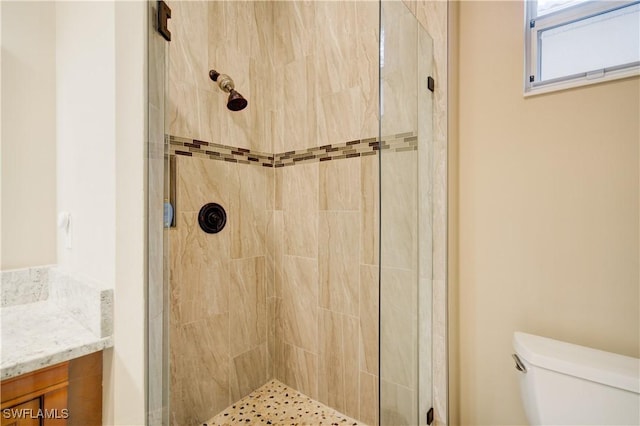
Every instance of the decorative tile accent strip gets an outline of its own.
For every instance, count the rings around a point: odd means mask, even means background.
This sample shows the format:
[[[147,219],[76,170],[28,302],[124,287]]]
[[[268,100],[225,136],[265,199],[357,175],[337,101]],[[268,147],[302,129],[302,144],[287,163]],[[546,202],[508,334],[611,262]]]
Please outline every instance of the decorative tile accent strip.
[[[169,137],[171,154],[196,157],[245,164],[251,164],[277,168],[301,164],[359,157],[363,156],[374,155],[380,150],[390,150],[395,152],[414,151],[418,149],[418,138],[415,133],[409,132],[382,138],[382,143],[375,137],[309,148],[296,151],[289,151],[276,154],[265,153],[242,148],[174,136]]]
[[[196,157],[245,164],[253,164],[268,167],[273,167],[274,154],[265,153],[242,148],[185,138],[174,136],[169,137],[171,154]]]

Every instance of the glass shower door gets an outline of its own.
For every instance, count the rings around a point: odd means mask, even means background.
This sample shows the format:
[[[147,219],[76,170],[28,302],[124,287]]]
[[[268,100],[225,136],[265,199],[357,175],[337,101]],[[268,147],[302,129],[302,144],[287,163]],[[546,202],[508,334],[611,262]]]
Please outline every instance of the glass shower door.
[[[147,255],[148,261],[147,284],[147,391],[147,424],[151,426],[169,425],[169,359],[168,322],[168,282],[169,278],[168,263],[169,254],[168,229],[165,225],[164,206],[169,197],[169,164],[166,111],[166,102],[168,95],[168,64],[169,54],[168,43],[159,33],[157,27],[159,2],[149,2],[148,51],[148,94],[147,187],[148,191],[147,210]]]
[[[431,39],[408,8],[401,2],[381,2],[380,51],[380,313],[380,425],[409,425],[426,424],[432,398],[431,360],[432,218],[432,114],[433,93],[429,89],[433,54]]]

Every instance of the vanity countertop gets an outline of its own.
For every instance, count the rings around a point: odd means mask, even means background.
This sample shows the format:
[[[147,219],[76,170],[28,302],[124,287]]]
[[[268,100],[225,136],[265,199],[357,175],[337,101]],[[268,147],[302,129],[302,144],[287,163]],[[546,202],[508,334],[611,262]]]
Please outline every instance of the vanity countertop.
[[[100,337],[82,325],[68,312],[62,309],[50,300],[4,307],[0,308],[1,345],[0,350],[0,375],[2,380],[13,377],[108,348],[113,345],[112,336]]]

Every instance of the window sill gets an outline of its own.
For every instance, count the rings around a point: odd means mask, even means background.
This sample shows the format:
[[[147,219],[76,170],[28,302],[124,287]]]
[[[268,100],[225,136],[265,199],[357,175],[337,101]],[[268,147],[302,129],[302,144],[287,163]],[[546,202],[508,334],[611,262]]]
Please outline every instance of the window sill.
[[[525,98],[579,87],[592,85],[615,80],[633,77],[640,76],[640,66],[636,66],[634,67],[621,70],[610,71],[599,77],[587,77],[587,76],[543,85],[535,87],[525,87],[523,95]]]

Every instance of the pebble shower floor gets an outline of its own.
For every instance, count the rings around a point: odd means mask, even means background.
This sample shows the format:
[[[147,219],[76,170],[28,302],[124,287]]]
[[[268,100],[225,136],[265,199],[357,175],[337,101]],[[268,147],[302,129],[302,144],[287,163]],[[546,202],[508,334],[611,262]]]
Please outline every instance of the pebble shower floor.
[[[238,401],[202,425],[206,426],[249,425],[253,424],[268,425],[288,425],[367,426],[362,423],[344,415],[309,397],[287,386],[276,380],[273,379],[247,396]]]

